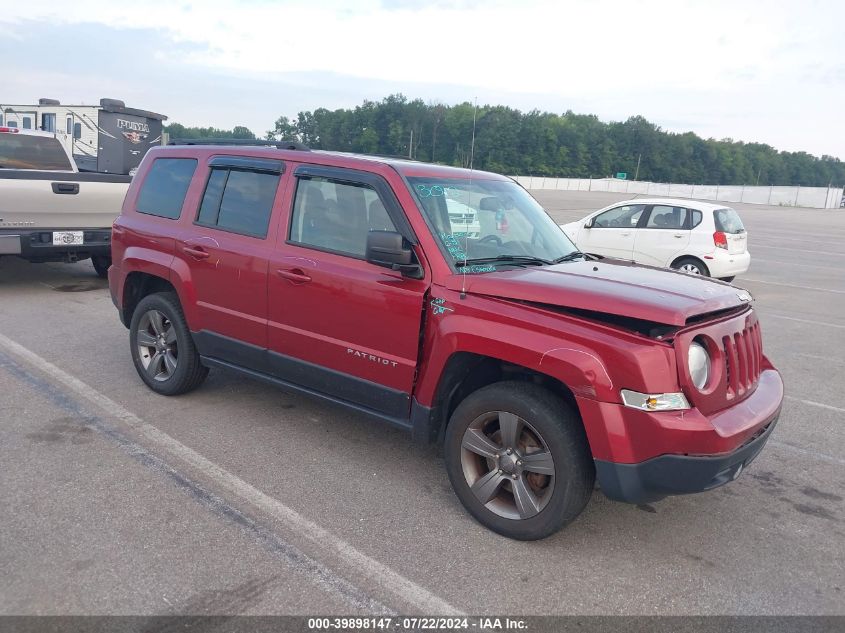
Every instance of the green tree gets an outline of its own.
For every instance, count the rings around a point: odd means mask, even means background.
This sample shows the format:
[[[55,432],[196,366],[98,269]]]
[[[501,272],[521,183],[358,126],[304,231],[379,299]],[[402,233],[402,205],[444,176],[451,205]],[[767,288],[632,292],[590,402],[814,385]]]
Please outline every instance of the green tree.
[[[452,105],[411,100],[400,94],[392,94],[377,102],[368,100],[352,109],[301,111],[294,120],[282,115],[267,133],[267,138],[299,140],[316,149],[404,156],[445,164],[483,169],[509,174],[569,177],[601,177],[624,171],[634,178],[639,163],[639,179],[694,184],[741,184],[823,186],[845,184],[845,162],[830,156],[816,157],[803,152],[780,152],[766,144],[735,142],[731,139],[704,139],[690,132],[680,134],[667,132],[641,116],[633,116],[622,122],[603,122],[593,115],[577,114],[569,110],[561,114],[533,110],[525,113],[502,105],[475,105],[468,102]],[[236,133],[204,128],[185,128],[175,123],[168,127],[199,136],[223,136]],[[475,143],[473,148],[473,122],[475,118]]]

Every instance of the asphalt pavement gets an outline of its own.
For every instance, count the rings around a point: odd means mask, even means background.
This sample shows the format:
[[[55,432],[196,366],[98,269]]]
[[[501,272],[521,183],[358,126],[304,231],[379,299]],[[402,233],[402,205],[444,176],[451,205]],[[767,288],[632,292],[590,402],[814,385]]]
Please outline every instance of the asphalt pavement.
[[[104,281],[97,279],[89,263],[33,265],[9,258],[0,260],[0,478],[0,614],[271,614],[458,613],[481,614],[845,614],[845,247],[845,212],[736,205],[748,230],[752,267],[734,283],[752,291],[762,324],[765,351],[785,377],[787,395],[781,420],[764,452],[736,482],[715,491],[638,506],[610,502],[598,490],[583,514],[563,531],[538,543],[511,542],[473,522],[451,491],[438,448],[417,448],[404,433],[342,410],[215,369],[200,390],[174,399],[155,395],[142,384],[131,363],[127,330],[120,324]],[[622,197],[612,194],[538,191],[536,196],[559,222],[577,219]]]

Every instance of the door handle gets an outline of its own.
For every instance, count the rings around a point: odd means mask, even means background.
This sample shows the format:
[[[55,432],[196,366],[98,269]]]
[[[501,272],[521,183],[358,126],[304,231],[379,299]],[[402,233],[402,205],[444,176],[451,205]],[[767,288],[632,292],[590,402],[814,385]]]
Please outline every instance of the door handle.
[[[192,257],[198,260],[207,259],[210,255],[208,252],[198,247],[186,246],[182,248],[183,252]]]
[[[627,232],[621,233],[621,236],[630,236],[631,234],[630,230],[629,232]]]
[[[58,194],[62,194],[75,195],[79,193],[79,183],[52,182],[51,186],[53,193]]]
[[[674,236],[675,238],[679,238],[679,239],[684,237],[685,235],[683,233],[679,234],[675,233]]]
[[[305,283],[311,281],[311,277],[302,270],[297,268],[292,269],[277,269],[277,273],[278,275],[295,283]]]

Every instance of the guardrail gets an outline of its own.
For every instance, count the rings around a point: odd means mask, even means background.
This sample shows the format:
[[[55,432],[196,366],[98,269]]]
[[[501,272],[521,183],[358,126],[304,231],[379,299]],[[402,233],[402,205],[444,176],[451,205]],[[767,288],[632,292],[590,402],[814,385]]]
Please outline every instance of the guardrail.
[[[523,176],[513,176],[521,185],[530,190],[554,190],[587,191],[621,193],[633,195],[647,195],[657,197],[674,197],[768,205],[828,209],[840,208],[843,201],[843,188],[823,187],[771,186],[695,185],[624,180],[611,178],[597,179],[560,178]]]

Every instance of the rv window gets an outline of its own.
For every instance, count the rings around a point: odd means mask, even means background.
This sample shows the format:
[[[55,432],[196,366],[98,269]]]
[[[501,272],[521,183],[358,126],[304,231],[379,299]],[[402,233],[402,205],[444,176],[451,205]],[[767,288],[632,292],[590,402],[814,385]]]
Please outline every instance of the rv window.
[[[22,121],[23,125],[23,129],[31,129],[32,127],[32,119],[29,117],[23,117]]]
[[[136,210],[141,213],[172,219],[179,219],[183,203],[197,164],[197,159],[177,158],[159,158],[154,161],[142,185],[137,199]]]
[[[50,132],[56,132],[56,115],[53,113],[46,113],[42,115],[42,127],[45,131]]]
[[[81,123],[75,123],[73,127],[73,138],[76,139],[80,139],[81,137]]]
[[[19,126],[18,125],[17,121],[11,120],[10,119],[7,123],[7,127],[13,128],[17,128]]]
[[[73,122],[71,117],[67,117],[67,126],[66,131],[67,129],[67,134],[70,135],[73,133]]]

